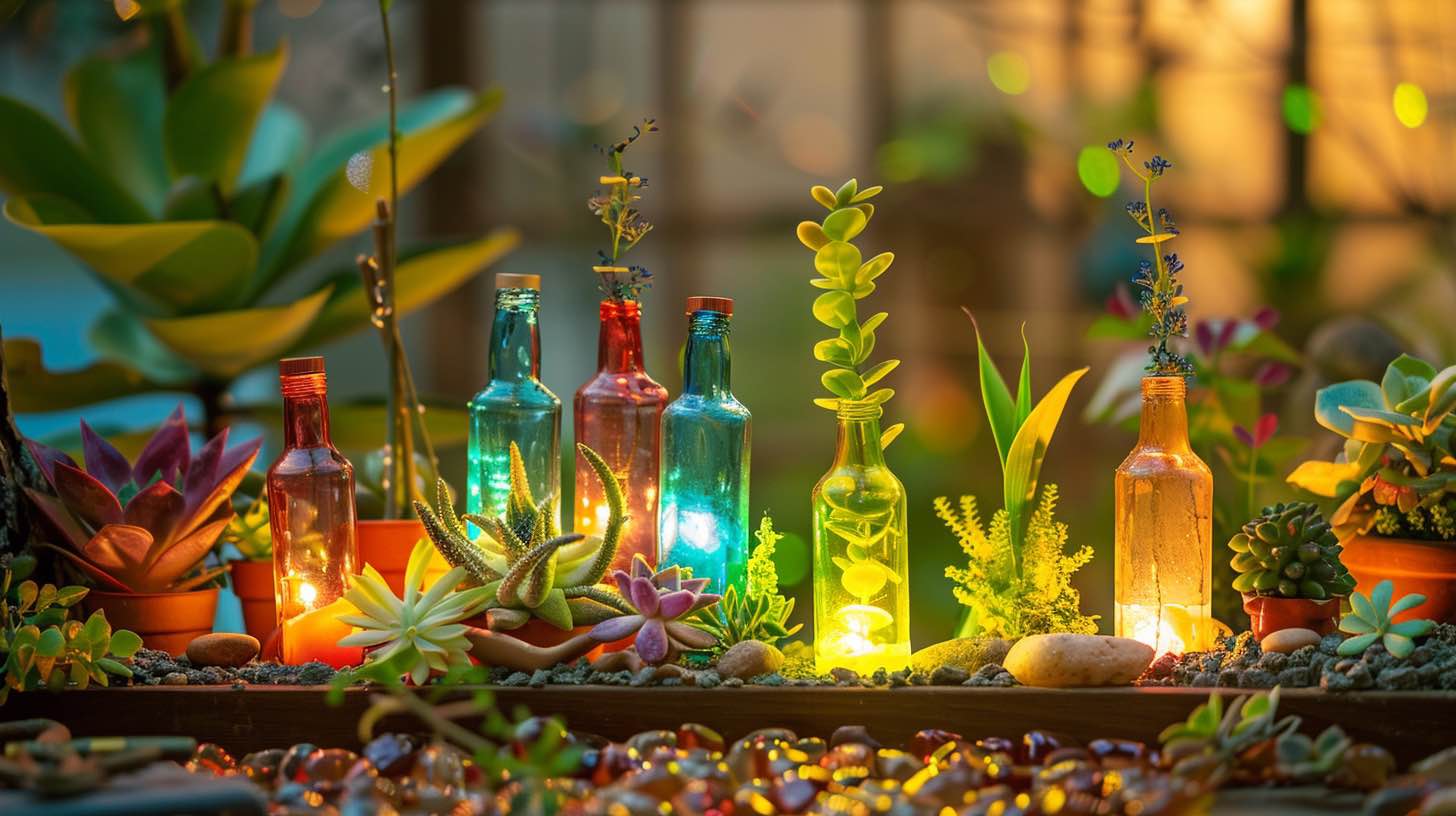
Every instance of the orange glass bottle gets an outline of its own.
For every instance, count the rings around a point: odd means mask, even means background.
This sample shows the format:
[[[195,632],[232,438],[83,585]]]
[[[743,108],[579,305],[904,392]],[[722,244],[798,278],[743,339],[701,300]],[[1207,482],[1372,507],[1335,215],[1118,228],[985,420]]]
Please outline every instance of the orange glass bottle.
[[[353,467],[330,442],[325,370],[323,357],[289,358],[279,362],[285,437],[284,448],[266,475],[274,560],[275,593],[281,661],[292,666],[316,659],[337,667],[361,663],[361,649],[338,648],[337,641],[351,632],[336,616],[351,611],[341,599],[358,564],[355,521],[355,492]]]

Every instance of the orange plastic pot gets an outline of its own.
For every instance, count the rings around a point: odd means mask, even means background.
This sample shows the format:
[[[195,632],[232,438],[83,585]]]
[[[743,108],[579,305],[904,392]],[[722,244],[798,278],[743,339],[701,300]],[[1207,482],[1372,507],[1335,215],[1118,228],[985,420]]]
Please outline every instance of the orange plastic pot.
[[[1290,628],[1301,628],[1313,630],[1321,635],[1335,632],[1343,598],[1337,597],[1321,600],[1260,595],[1243,592],[1243,608],[1250,617],[1252,633],[1260,640],[1272,632]]]
[[[1421,605],[1396,616],[1394,620],[1429,619],[1439,622],[1456,623],[1456,542],[1432,542],[1361,535],[1352,537],[1343,543],[1342,560],[1357,581],[1357,590],[1368,595],[1380,581],[1390,579],[1394,587],[1393,598],[1413,593],[1425,594],[1427,601]]]
[[[417,520],[405,520],[361,520],[357,522],[357,545],[361,564],[369,564],[380,573],[393,592],[399,597],[403,597],[405,573],[411,551],[419,540],[427,537],[422,523]],[[448,564],[436,553],[426,573],[428,585],[448,570]]]
[[[262,643],[266,642],[276,627],[277,619],[275,602],[274,565],[272,560],[264,561],[237,560],[229,562],[233,592],[240,599],[246,632]]]
[[[175,656],[183,655],[188,644],[195,638],[212,632],[219,592],[217,588],[181,592],[146,594],[115,593],[93,590],[83,599],[88,613],[101,609],[113,629],[128,629],[141,636],[145,648],[165,651]]]

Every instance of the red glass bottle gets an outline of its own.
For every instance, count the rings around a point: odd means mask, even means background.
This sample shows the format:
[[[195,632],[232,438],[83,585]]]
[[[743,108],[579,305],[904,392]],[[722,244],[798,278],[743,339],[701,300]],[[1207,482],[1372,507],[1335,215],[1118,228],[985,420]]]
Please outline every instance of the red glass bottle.
[[[352,610],[341,599],[358,563],[355,521],[355,492],[353,467],[330,442],[324,361],[322,357],[281,359],[279,366],[285,436],[284,448],[266,475],[274,560],[275,593],[281,661],[292,666],[318,659],[336,667],[360,664],[363,651],[337,647],[337,641],[352,631],[336,617]]]
[[[635,553],[656,564],[658,485],[660,456],[660,420],[668,399],[667,390],[648,375],[643,364],[640,304],[634,300],[607,299],[600,302],[599,369],[575,394],[574,409],[575,440],[596,450],[614,470],[625,492],[629,517],[613,567],[628,569]],[[586,534],[601,534],[608,512],[601,487],[587,461],[577,452],[575,472],[575,532]]]

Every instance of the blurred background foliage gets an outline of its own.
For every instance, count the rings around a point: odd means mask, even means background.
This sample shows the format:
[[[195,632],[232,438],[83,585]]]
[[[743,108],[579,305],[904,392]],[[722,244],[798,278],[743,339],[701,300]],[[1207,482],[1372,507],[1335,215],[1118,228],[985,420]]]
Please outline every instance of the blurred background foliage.
[[[1331,443],[1312,423],[1313,389],[1331,381],[1374,375],[1403,347],[1439,363],[1455,357],[1452,203],[1456,192],[1456,9],[1416,0],[601,0],[399,0],[394,12],[406,99],[449,85],[504,90],[501,109],[404,202],[401,235],[424,242],[481,235],[499,223],[519,226],[522,243],[493,269],[543,274],[544,380],[568,396],[594,368],[596,333],[593,263],[598,226],[579,204],[598,176],[593,144],[611,142],[643,116],[656,116],[663,134],[637,158],[654,189],[648,215],[658,227],[638,251],[656,277],[645,298],[648,368],[676,394],[686,295],[735,297],[735,390],[756,416],[752,512],[771,510],[785,537],[776,550],[780,576],[807,615],[809,490],[831,461],[834,427],[812,404],[819,368],[807,351],[818,327],[807,318],[812,270],[794,236],[809,185],[851,176],[886,187],[865,252],[895,251],[897,275],[880,292],[897,328],[880,339],[884,354],[904,359],[888,421],[909,424],[889,456],[911,497],[913,635],[918,646],[949,635],[960,613],[942,570],[961,558],[955,539],[932,515],[933,497],[972,493],[993,504],[1001,483],[977,388],[974,337],[958,307],[970,307],[1000,365],[1013,365],[1024,321],[1042,377],[1091,364],[1088,385],[1076,392],[1042,476],[1062,486],[1060,517],[1098,556],[1075,576],[1087,610],[1111,624],[1112,471],[1134,442],[1118,397],[1131,347],[1117,292],[1139,258],[1105,141],[1121,136],[1176,163],[1162,200],[1178,217],[1192,322],[1208,327],[1187,345],[1197,360],[1221,523],[1283,493],[1282,477],[1300,457],[1329,454]],[[259,0],[254,49],[266,54],[286,43],[287,62],[274,93],[316,135],[379,116],[382,51],[370,5],[340,0]],[[88,330],[115,300],[76,260],[44,238],[4,221],[0,226],[0,323],[7,337],[39,338],[47,367],[68,371],[105,357]],[[123,51],[138,35],[105,0],[7,0],[0,3],[0,90],[64,122],[64,73],[97,47]],[[438,403],[460,405],[484,382],[492,286],[484,275],[403,322],[422,388]],[[326,342],[335,401],[375,398],[386,387],[381,359],[367,336]],[[164,416],[174,397],[135,394],[84,411],[113,431],[141,431]],[[240,404],[272,404],[277,381],[266,368],[238,376],[228,395]],[[217,32],[232,0],[191,0],[185,11],[200,32]],[[76,409],[22,416],[23,431],[42,437],[75,426]],[[318,266],[341,265],[368,242],[356,235],[320,255]],[[106,165],[121,177],[140,172],[140,157],[121,149]],[[446,451],[445,474],[463,484],[463,456]],[[313,290],[279,292],[280,304]]]

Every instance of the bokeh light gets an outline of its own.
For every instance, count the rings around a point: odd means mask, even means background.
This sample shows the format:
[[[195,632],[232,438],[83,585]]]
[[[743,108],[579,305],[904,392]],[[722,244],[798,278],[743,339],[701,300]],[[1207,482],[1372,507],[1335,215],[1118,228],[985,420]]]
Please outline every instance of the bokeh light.
[[[1408,128],[1418,128],[1425,122],[1428,112],[1428,102],[1425,92],[1419,85],[1409,82],[1401,82],[1396,87],[1393,94],[1393,106],[1396,117],[1401,124]]]
[[[1117,191],[1120,171],[1117,158],[1103,146],[1097,145],[1083,147],[1077,158],[1077,170],[1080,181],[1088,191],[1099,197],[1108,197]]]
[[[1010,95],[1019,95],[1027,91],[1030,84],[1030,69],[1027,60],[1019,53],[1012,51],[1002,51],[991,55],[987,61],[987,71],[992,84],[1003,93]]]
[[[773,558],[780,586],[794,586],[805,580],[808,576],[810,560],[809,546],[805,539],[796,533],[786,531],[777,543]]]
[[[1321,113],[1318,97],[1312,89],[1302,84],[1291,84],[1284,89],[1282,109],[1285,123],[1292,131],[1302,134],[1309,134],[1318,126]]]

